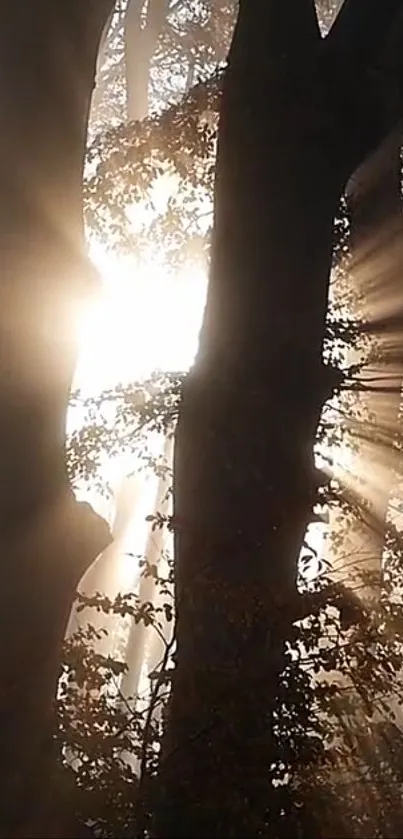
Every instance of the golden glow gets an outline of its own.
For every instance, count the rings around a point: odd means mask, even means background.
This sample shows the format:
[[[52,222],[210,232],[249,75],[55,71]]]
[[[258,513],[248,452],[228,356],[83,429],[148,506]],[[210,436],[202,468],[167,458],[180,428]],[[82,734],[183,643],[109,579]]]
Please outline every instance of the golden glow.
[[[101,273],[103,284],[98,300],[82,312],[78,323],[80,354],[74,385],[86,396],[96,395],[121,383],[128,384],[146,377],[157,369],[164,371],[185,371],[191,364],[196,351],[206,292],[206,276],[192,272],[173,277],[158,260],[146,266],[138,267],[133,260],[114,257],[97,247],[92,255]],[[135,455],[122,455],[116,458],[106,456],[101,475],[112,490],[113,497],[106,500],[95,487],[77,486],[77,496],[90,502],[99,513],[110,521],[115,542],[96,560],[80,586],[90,593],[99,589],[113,598],[118,591],[131,591],[138,576],[138,557],[143,555],[152,538],[147,515],[154,512],[158,480],[151,470],[144,470],[144,463],[137,462]],[[165,446],[161,435],[152,434],[148,442],[149,452],[158,457]],[[82,423],[81,409],[75,407],[70,413],[67,426],[71,430]]]
[[[174,276],[164,266],[162,260],[139,266],[133,259],[116,257],[97,246],[91,254],[102,276],[102,289],[98,299],[81,312],[78,324],[80,354],[74,385],[86,396],[95,396],[107,389],[141,380],[156,370],[167,371],[185,371],[192,363],[196,350],[206,294],[206,275],[202,272],[190,271]],[[133,574],[137,574],[137,561],[124,553],[143,554],[149,526],[144,517],[154,510],[154,500],[157,484],[155,476],[144,472],[144,464],[137,463],[135,455],[123,455],[116,458],[106,456],[101,475],[113,492],[113,498],[108,500],[100,495],[96,488],[77,486],[77,496],[88,501],[113,524],[114,515],[120,504],[122,482],[127,486],[127,475],[136,473],[135,482],[140,486],[130,519],[124,526],[125,536],[120,531],[120,525],[115,533],[117,540],[113,562],[115,566],[114,577],[124,589],[133,582]],[[68,426],[69,431],[80,426],[82,419],[81,409],[75,407],[69,413]],[[154,435],[147,445],[156,457],[162,452],[164,442],[159,435]]]
[[[103,289],[98,301],[81,314],[79,326],[80,357],[76,375],[75,386],[87,393],[94,393],[121,383],[126,383],[146,377],[154,370],[185,370],[190,366],[196,351],[206,291],[206,278],[201,271],[173,277],[158,259],[146,266],[137,266],[133,260],[114,257],[98,248],[93,254],[103,279]]]
[[[119,383],[128,383],[146,377],[155,370],[186,370],[195,355],[206,290],[206,275],[201,269],[197,274],[193,268],[174,276],[164,264],[163,256],[156,249],[152,260],[140,266],[133,258],[115,257],[99,246],[93,249],[92,255],[103,277],[103,289],[98,301],[82,313],[79,325],[80,345],[81,349],[75,384],[87,394],[96,394]],[[382,523],[389,501],[394,463],[393,440],[396,431],[399,396],[382,393],[381,387],[379,393],[362,399],[363,417],[357,414],[354,432],[359,451],[353,451],[338,443],[331,445],[328,453],[333,461],[331,471],[344,488],[348,496],[367,504],[373,518]],[[382,348],[385,356],[383,378],[394,359],[399,328],[393,325],[393,313],[396,307],[396,284],[387,281],[392,269],[389,243],[377,242],[375,252],[358,254],[352,273],[358,297],[365,291],[365,305],[359,303],[364,315],[377,326],[379,319],[383,323]],[[167,176],[162,178],[147,203],[135,205],[130,212],[133,233],[149,225],[158,213],[162,213],[175,187],[174,180]],[[359,527],[357,535],[349,526],[350,547],[341,559],[332,555],[332,568],[347,567],[352,555],[365,554],[365,565],[368,552],[374,552],[373,542]],[[319,555],[329,553],[329,547],[323,543],[325,531],[338,529],[332,512],[330,526],[312,525],[309,540]],[[123,458],[107,464],[108,482],[117,488],[124,474],[135,469],[134,461],[124,463]],[[342,425],[351,420],[358,407],[348,404],[346,417],[340,414],[339,420]],[[365,413],[369,411],[373,418],[375,435],[372,440]],[[308,578],[315,575],[317,564],[314,560],[307,573]],[[357,362],[354,352],[348,363]],[[101,510],[100,502],[94,498],[95,505]],[[390,321],[386,330],[383,322]]]

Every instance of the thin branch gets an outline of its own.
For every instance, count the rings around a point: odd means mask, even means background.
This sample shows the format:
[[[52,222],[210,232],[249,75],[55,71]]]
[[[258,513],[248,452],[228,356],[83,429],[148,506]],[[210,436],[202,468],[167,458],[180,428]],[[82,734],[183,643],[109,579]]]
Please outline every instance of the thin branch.
[[[143,738],[141,750],[138,797],[140,806],[139,825],[139,836],[145,836],[145,786],[148,779],[147,766],[149,751],[149,741],[151,738],[151,726],[160,691],[160,681],[156,678],[151,694],[146,716],[143,733]],[[171,640],[166,646],[162,662],[162,669],[166,670],[170,654],[176,640],[175,627],[173,633]]]

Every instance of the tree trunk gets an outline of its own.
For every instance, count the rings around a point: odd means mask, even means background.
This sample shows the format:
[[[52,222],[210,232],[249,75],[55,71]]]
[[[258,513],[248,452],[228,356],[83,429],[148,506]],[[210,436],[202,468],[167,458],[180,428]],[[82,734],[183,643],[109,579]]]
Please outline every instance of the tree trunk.
[[[82,207],[82,179],[88,115],[94,81],[98,43],[113,0],[33,0],[21,9],[19,4],[3,3],[1,11],[0,44],[0,107],[2,127],[0,138],[0,239],[2,256],[0,274],[1,317],[0,422],[0,541],[3,557],[0,573],[0,625],[3,642],[1,653],[0,833],[7,836],[33,836],[47,829],[35,824],[35,810],[41,809],[39,779],[44,785],[44,744],[50,733],[51,707],[58,675],[60,647],[74,591],[84,569],[110,538],[106,526],[84,505],[76,504],[70,491],[65,464],[65,420],[76,355],[73,318],[82,301],[96,290],[96,275],[86,255]]]
[[[353,63],[354,79],[348,97],[343,87],[352,29],[343,19],[324,50],[311,0],[288,3],[244,0],[240,7],[221,104],[210,284],[197,361],[185,384],[176,441],[174,495],[176,554],[177,643],[175,671],[161,769],[161,795],[156,822],[157,837],[277,836],[272,764],[288,760],[276,747],[274,722],[280,675],[285,661],[285,642],[298,609],[296,587],[298,557],[315,496],[317,482],[312,449],[320,412],[335,383],[334,373],[321,362],[332,247],[333,220],[346,180],[379,139],[380,123],[367,124],[369,95],[358,65]],[[372,51],[359,30],[359,54],[367,59]]]
[[[127,115],[129,120],[141,120],[147,118],[149,111],[149,91],[150,65],[166,16],[169,0],[148,0],[147,4],[142,0],[129,0],[125,18],[125,52],[127,103]]]

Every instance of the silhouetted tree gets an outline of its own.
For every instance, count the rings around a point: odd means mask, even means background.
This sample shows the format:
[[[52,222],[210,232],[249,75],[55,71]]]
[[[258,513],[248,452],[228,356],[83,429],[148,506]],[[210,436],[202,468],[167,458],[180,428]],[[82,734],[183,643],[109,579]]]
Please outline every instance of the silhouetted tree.
[[[49,748],[50,712],[58,675],[60,648],[74,591],[85,567],[108,542],[108,528],[85,506],[76,504],[70,489],[65,462],[65,420],[76,356],[74,317],[76,308],[97,289],[97,276],[86,254],[82,209],[82,181],[88,117],[94,81],[99,40],[113,4],[112,0],[34,0],[25,4],[2,2],[0,28],[0,69],[1,103],[0,174],[1,310],[0,333],[0,541],[2,556],[0,579],[0,625],[3,639],[0,657],[1,690],[0,709],[0,831],[3,836],[53,835],[61,829],[62,813],[57,827],[46,824],[46,807],[52,800],[52,790],[40,787]]]
[[[284,808],[284,786],[272,784],[285,779],[287,767],[277,734],[279,679],[293,622],[311,609],[296,592],[297,560],[321,479],[313,463],[313,444],[322,407],[339,378],[322,360],[334,218],[346,183],[355,170],[396,125],[400,112],[400,50],[402,27],[399,1],[346,0],[326,39],[321,38],[313,0],[242,1],[222,93],[215,193],[215,215],[209,290],[197,360],[184,386],[176,440],[174,495],[177,612],[175,670],[160,779],[163,791],[157,826],[158,837],[281,835],[274,822]]]

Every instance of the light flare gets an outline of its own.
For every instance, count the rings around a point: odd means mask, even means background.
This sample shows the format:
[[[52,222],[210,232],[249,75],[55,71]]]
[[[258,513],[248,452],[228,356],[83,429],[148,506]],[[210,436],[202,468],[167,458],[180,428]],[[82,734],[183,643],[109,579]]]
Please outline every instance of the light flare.
[[[128,383],[145,378],[155,370],[172,371],[187,370],[195,355],[206,293],[206,278],[201,270],[173,276],[161,261],[157,260],[145,266],[138,265],[133,259],[118,258],[99,251],[93,254],[99,265],[103,280],[103,289],[97,302],[82,312],[79,325],[80,357],[74,384],[87,394],[98,393],[119,383]]]

